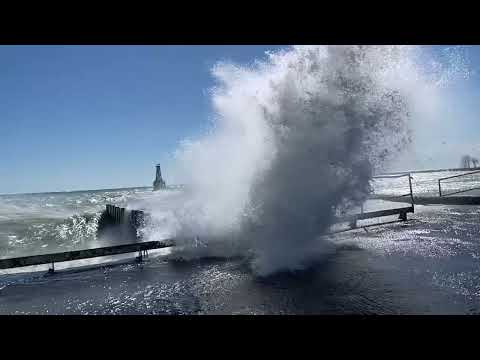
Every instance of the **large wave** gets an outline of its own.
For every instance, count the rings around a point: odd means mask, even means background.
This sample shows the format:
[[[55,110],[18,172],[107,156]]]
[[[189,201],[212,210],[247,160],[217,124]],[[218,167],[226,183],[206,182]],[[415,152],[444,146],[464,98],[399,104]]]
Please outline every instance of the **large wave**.
[[[199,139],[183,142],[176,153],[176,171],[188,187],[186,191],[161,195],[143,205],[152,213],[152,220],[143,231],[150,237],[171,235],[183,240],[184,250],[177,250],[178,255],[186,256],[223,255],[248,255],[255,273],[264,275],[283,269],[298,269],[305,266],[323,250],[318,236],[327,230],[336,211],[349,209],[362,203],[369,194],[372,174],[387,167],[411,142],[410,122],[413,114],[425,114],[434,108],[437,85],[443,83],[445,71],[432,70],[422,48],[409,46],[297,46],[269,54],[266,60],[243,66],[219,62],[212,71],[218,85],[210,91],[215,116],[211,130]]]

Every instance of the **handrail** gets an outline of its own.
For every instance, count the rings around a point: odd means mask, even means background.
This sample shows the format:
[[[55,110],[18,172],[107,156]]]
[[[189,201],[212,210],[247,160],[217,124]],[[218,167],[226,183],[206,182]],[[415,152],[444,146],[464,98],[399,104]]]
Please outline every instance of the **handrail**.
[[[162,241],[155,241],[143,242],[96,248],[71,251],[56,253],[51,253],[13,258],[0,259],[0,269],[6,269],[10,268],[30,266],[46,264],[53,264],[56,262],[61,262],[85,259],[97,257],[108,256],[138,252],[141,258],[142,252],[149,250],[165,248],[174,246],[174,239],[167,239]]]
[[[394,215],[399,214],[399,221],[407,221],[407,213],[414,213],[414,205],[412,204],[411,206],[407,207],[391,209],[375,211],[365,213],[349,215],[343,217],[335,218],[334,224],[349,222],[349,230],[343,230],[330,232],[330,234],[356,229],[357,227],[357,223],[359,220],[363,220]],[[393,222],[386,222],[380,224],[388,224]],[[366,227],[369,225],[364,225],[360,227]],[[380,225],[379,223],[375,225]]]
[[[441,183],[441,181],[454,178],[471,175],[473,174],[480,173],[480,169],[476,171],[470,172],[462,174],[455,175],[438,179],[439,197],[452,195],[480,189],[480,187],[473,188],[469,189],[463,190],[458,191],[447,194],[442,194]]]
[[[354,221],[374,218],[388,216],[398,214],[409,213],[414,213],[414,209],[413,205],[408,207],[397,208],[391,209],[381,210],[369,212],[358,214],[349,215],[334,219],[337,223]]]
[[[471,191],[476,190],[480,190],[480,187],[476,187],[474,188],[454,192],[444,195],[443,196],[440,192],[440,197],[445,196],[449,196],[462,193]]]
[[[445,180],[447,179],[459,177],[473,174],[478,173],[480,173],[480,170],[476,170],[478,171],[475,171],[467,173],[457,175],[441,178],[440,177],[439,181],[441,180]]]
[[[396,175],[380,175],[374,176],[371,178],[398,178],[412,175],[409,173],[402,173],[404,174]]]
[[[393,175],[382,175],[374,176],[371,178],[376,179],[396,178],[406,177],[407,175],[409,180],[409,185],[410,193],[402,195],[396,196],[393,197],[401,197],[410,196],[412,206],[414,205],[414,201],[412,185],[412,178],[411,173],[403,173],[405,174]]]

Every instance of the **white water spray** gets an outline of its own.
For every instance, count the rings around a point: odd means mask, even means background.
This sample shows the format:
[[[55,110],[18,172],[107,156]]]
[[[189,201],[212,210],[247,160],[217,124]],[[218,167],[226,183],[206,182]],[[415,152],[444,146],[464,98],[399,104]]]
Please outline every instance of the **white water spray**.
[[[254,272],[263,275],[285,269],[300,269],[319,254],[319,236],[329,227],[336,210],[350,208],[363,202],[369,194],[371,175],[387,166],[410,142],[409,122],[413,113],[426,113],[425,107],[434,108],[437,83],[442,74],[432,77],[422,59],[421,48],[406,46],[301,46],[270,54],[268,60],[246,67],[223,63],[214,66],[213,75],[218,82],[211,94],[215,117],[211,131],[197,140],[183,143],[176,153],[176,169],[189,187],[184,193],[163,194],[142,205],[153,214],[154,221],[144,230],[149,237],[172,236],[184,239],[189,253],[184,248],[179,255],[249,255]],[[199,249],[198,238],[204,246]]]

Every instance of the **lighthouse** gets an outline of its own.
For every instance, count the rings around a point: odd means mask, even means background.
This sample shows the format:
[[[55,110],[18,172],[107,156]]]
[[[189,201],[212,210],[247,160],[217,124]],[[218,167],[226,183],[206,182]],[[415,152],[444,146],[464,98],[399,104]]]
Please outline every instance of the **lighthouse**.
[[[157,164],[156,167],[156,177],[153,183],[153,191],[155,191],[166,188],[166,186],[165,182],[162,178],[160,164]]]

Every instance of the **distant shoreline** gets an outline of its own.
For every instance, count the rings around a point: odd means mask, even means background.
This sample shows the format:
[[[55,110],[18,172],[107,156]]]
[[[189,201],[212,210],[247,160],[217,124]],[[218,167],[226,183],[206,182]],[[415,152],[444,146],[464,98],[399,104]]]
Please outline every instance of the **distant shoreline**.
[[[4,196],[25,195],[41,195],[56,194],[69,193],[90,192],[115,191],[123,190],[140,189],[144,189],[153,188],[150,186],[139,186],[137,187],[133,187],[111,188],[102,189],[80,190],[56,191],[44,192],[22,193],[10,193],[0,194],[0,196]]]
[[[0,196],[27,195],[44,194],[74,193],[79,192],[110,191],[114,191],[136,189],[145,189],[152,188],[152,186],[140,186],[136,187],[132,187],[112,188],[102,189],[80,190],[58,191],[43,192],[25,193],[0,193]],[[473,168],[453,168],[439,169],[417,170],[403,171],[387,172],[375,175],[375,176],[388,175],[392,175],[421,173],[445,172],[452,171],[475,171],[480,170],[480,167]],[[182,186],[181,184],[176,186]]]
[[[0,197],[3,196],[28,195],[40,195],[59,194],[70,193],[93,192],[116,191],[139,189],[145,190],[146,189],[153,189],[153,186],[135,186],[133,187],[108,188],[102,189],[79,190],[54,191],[44,192],[22,193],[0,193]],[[182,183],[178,185],[167,185],[167,189],[173,189],[184,186]]]

